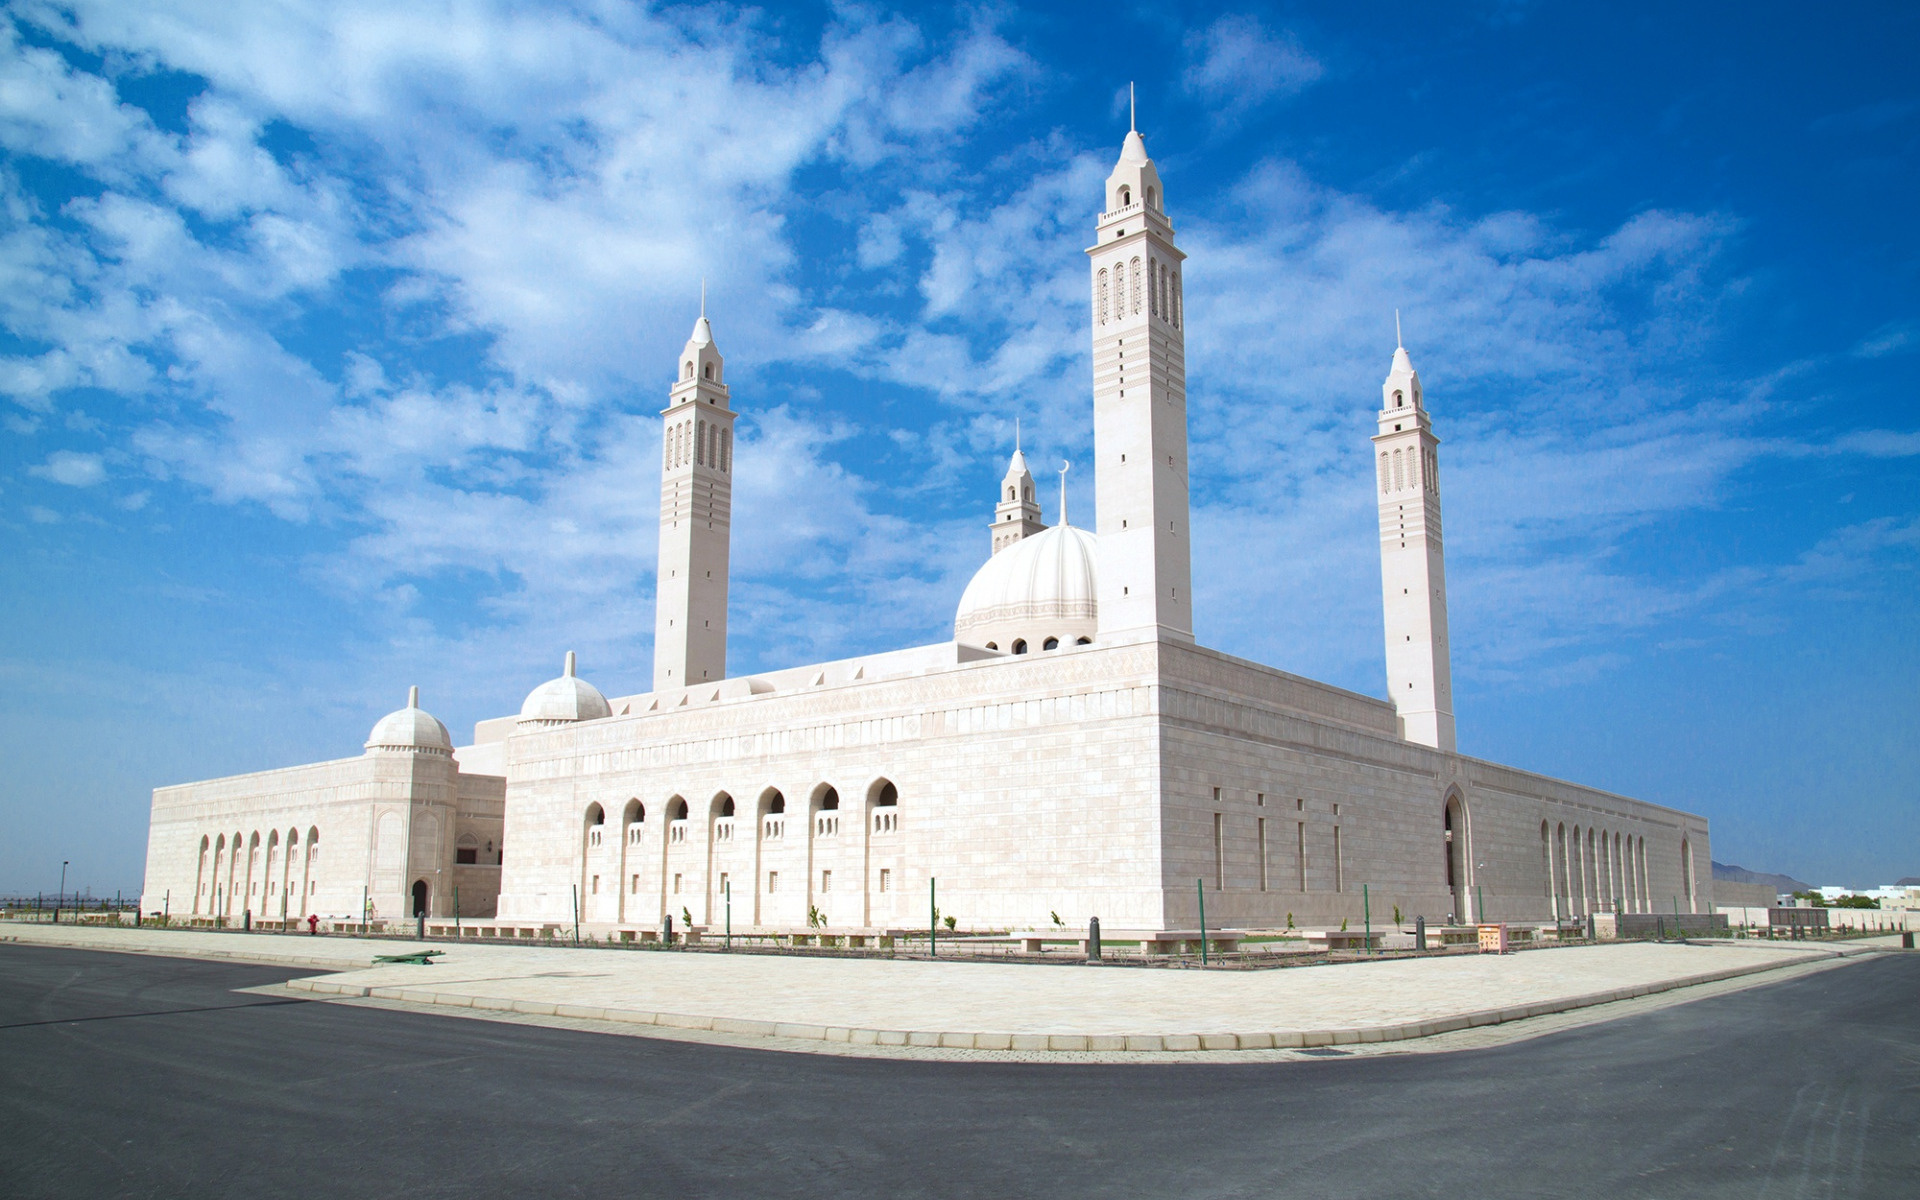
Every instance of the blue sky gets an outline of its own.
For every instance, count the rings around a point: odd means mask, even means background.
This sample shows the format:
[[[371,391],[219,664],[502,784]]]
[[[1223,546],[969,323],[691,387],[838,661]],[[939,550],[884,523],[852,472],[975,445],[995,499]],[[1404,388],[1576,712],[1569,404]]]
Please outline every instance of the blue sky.
[[[1206,644],[1363,692],[1385,693],[1368,442],[1399,307],[1440,436],[1461,749],[1709,815],[1716,859],[1860,886],[1920,872],[1920,425],[1913,405],[1920,350],[1918,10],[1902,5],[1462,5],[878,8],[579,5],[21,3],[0,12],[0,892],[54,887],[61,859],[96,892],[138,887],[152,786],[352,754],[410,683],[463,740],[580,651],[582,672],[612,695],[648,686],[659,409],[704,276],[740,422],[730,663],[736,673],[943,639],[978,562],[1016,416],[1035,460],[1085,459],[1092,437],[1083,255],[1134,81],[1187,265],[1197,633]],[[1092,519],[1091,477],[1074,476],[1075,523]]]

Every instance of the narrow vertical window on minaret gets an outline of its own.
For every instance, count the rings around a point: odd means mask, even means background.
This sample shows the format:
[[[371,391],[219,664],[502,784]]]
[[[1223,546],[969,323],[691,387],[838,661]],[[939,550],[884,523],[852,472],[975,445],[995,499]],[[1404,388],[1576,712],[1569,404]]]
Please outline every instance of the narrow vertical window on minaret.
[[[1149,311],[1151,315],[1157,316],[1161,314],[1160,301],[1160,295],[1155,280],[1155,272],[1157,268],[1157,260],[1149,256],[1148,265],[1148,278],[1151,290],[1149,296]]]
[[[1103,268],[1098,272],[1096,292],[1097,300],[1097,321],[1104,326],[1108,320],[1109,289],[1108,278],[1108,272]]]
[[[1142,305],[1140,294],[1142,284],[1141,279],[1141,259],[1136,256],[1131,260],[1129,286],[1132,298],[1131,311],[1135,315],[1141,311]]]

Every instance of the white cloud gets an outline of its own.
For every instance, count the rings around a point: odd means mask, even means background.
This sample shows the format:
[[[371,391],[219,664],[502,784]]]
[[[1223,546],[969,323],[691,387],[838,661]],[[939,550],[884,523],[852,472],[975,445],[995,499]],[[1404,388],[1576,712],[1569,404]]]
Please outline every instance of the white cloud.
[[[66,451],[56,451],[50,455],[45,463],[29,468],[29,474],[72,487],[92,487],[104,481],[107,476],[101,455]]]
[[[1189,63],[1182,76],[1183,85],[1191,92],[1231,112],[1250,107],[1273,97],[1297,94],[1321,78],[1325,68],[1291,34],[1270,32],[1255,16],[1233,13],[1218,19],[1205,29],[1188,34],[1185,43]]]

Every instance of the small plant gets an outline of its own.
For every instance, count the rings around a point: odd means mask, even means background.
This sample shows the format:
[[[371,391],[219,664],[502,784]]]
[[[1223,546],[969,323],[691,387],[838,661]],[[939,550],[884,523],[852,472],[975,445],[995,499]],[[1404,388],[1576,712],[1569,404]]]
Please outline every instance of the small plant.
[[[1393,918],[1396,928],[1403,923],[1402,910],[1397,904],[1393,906]]]
[[[694,923],[691,917],[690,910],[684,906],[682,912],[684,927],[690,930]]]
[[[1348,931],[1348,924],[1347,920],[1343,918],[1340,928],[1342,932]]]
[[[825,915],[817,906],[810,905],[807,918],[807,922],[810,929],[819,929],[824,927],[827,922]]]
[[[1050,916],[1054,926],[1064,928],[1065,924],[1059,916],[1057,912],[1050,911]]]
[[[943,922],[950,932],[957,928],[957,917],[951,915],[943,917]]]
[[[1290,911],[1287,915],[1287,929],[1292,931],[1295,927],[1295,924],[1293,915]]]

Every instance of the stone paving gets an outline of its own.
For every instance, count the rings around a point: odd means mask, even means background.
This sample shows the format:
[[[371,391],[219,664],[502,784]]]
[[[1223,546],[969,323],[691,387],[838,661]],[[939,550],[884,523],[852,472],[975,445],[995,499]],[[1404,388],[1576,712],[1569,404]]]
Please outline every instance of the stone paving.
[[[7,924],[0,938],[92,948],[325,967],[338,973],[293,980],[288,987],[322,997],[366,998],[463,1010],[660,1028],[685,1033],[875,1047],[1099,1053],[1263,1050],[1380,1043],[1438,1035],[1873,951],[1864,945],[1620,943],[1485,955],[1390,960],[1268,970],[1217,971],[913,960],[873,960],[451,944],[434,964],[369,966],[374,955],[410,951],[407,941]]]

